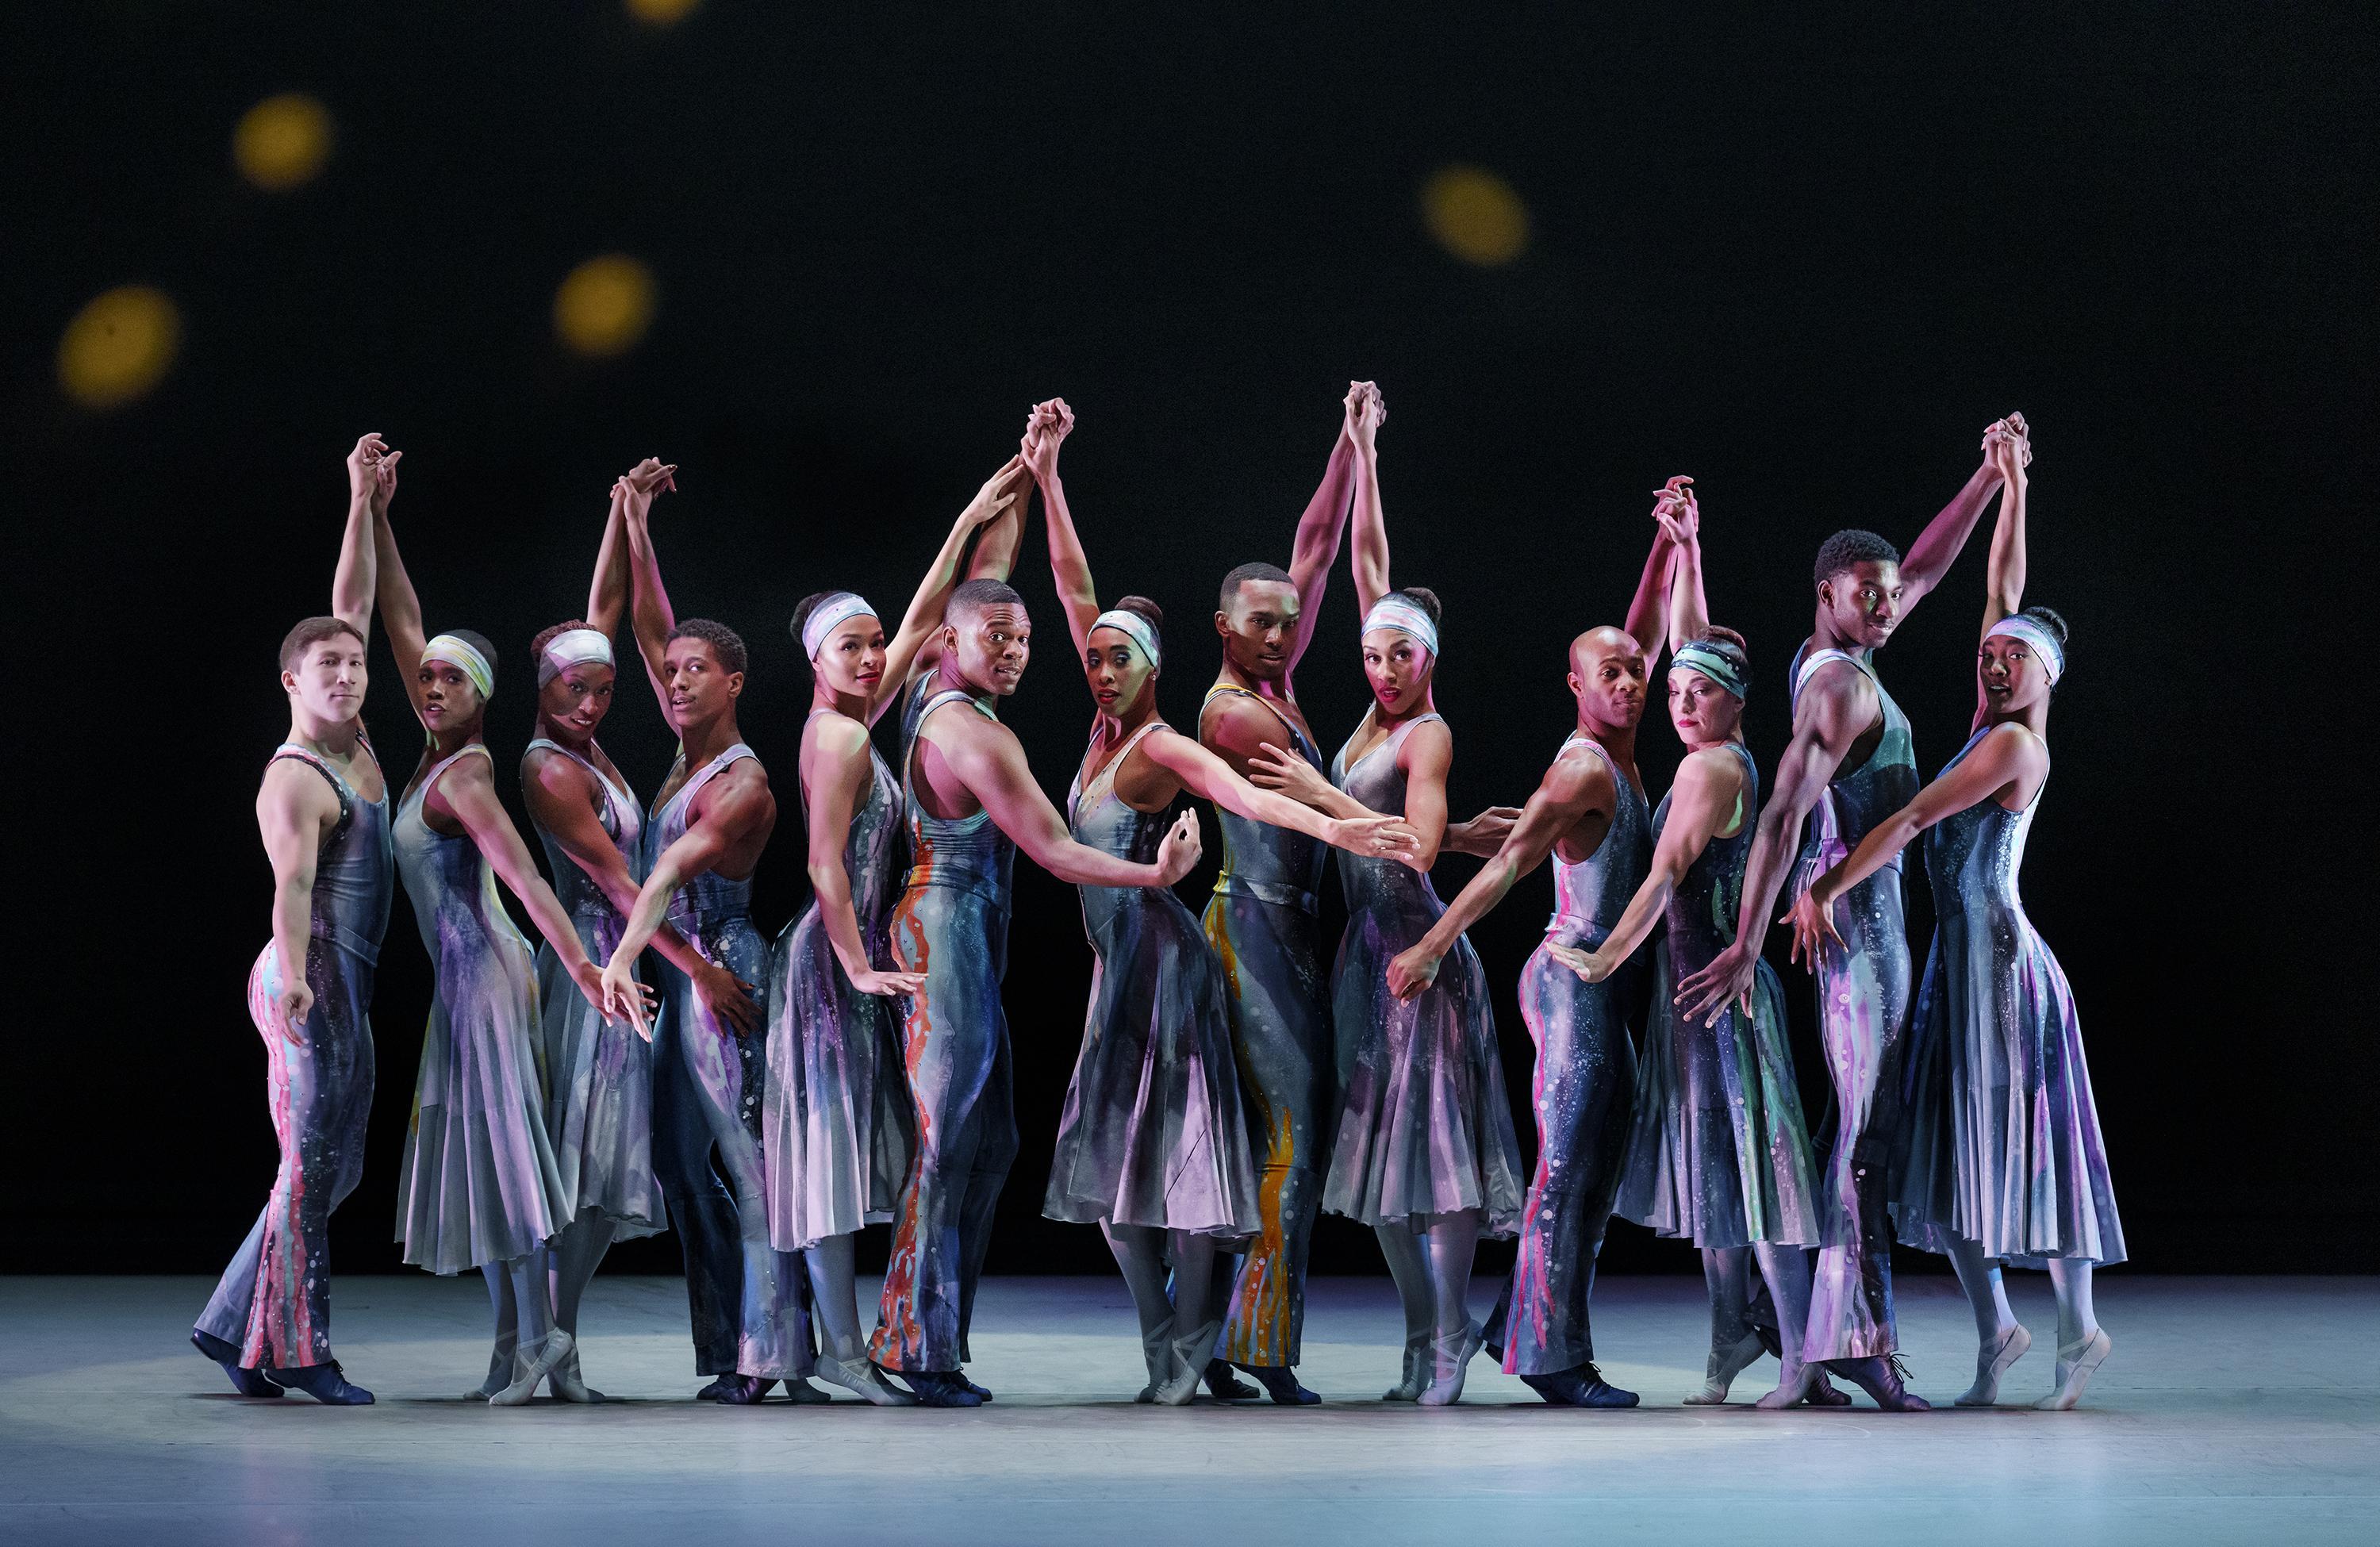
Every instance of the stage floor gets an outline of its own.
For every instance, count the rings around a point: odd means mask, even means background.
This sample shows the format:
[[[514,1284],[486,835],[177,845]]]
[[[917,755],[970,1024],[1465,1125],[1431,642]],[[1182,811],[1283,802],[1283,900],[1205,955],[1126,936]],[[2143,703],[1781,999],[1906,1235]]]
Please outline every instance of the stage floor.
[[[1009,1279],[984,1285],[973,1371],[1000,1399],[977,1412],[696,1405],[677,1281],[599,1278],[582,1322],[587,1376],[617,1402],[500,1410],[453,1396],[484,1371],[486,1301],[478,1282],[390,1276],[341,1281],[334,1304],[343,1362],[381,1400],[362,1410],[239,1399],[183,1339],[210,1286],[193,1278],[0,1279],[0,1539],[9,1542],[368,1543],[462,1539],[489,1547],[629,1541],[679,1547],[742,1542],[1096,1543],[1568,1541],[1617,1535],[1748,1541],[2015,1539],[2150,1543],[2371,1541],[2380,1500],[2380,1285],[2372,1280],[2105,1278],[2098,1309],[2117,1345],[2080,1410],[1881,1415],[1870,1407],[1783,1415],[1678,1406],[1698,1379],[1706,1331],[1698,1280],[1624,1278],[1598,1286],[1597,1332],[1606,1374],[1645,1395],[1633,1412],[1560,1411],[1478,1360],[1461,1408],[1431,1411],[1375,1399],[1395,1373],[1399,1322],[1386,1280],[1325,1281],[1308,1309],[1305,1379],[1330,1400],[1317,1409],[1200,1402],[1184,1410],[1133,1407],[1142,1370],[1125,1292],[1110,1279]],[[1900,1289],[1912,1389],[1947,1404],[1972,1377],[1972,1324],[1949,1279],[1907,1278]],[[2006,1390],[2027,1402],[2048,1388],[2054,1322],[2044,1279],[2017,1274],[2018,1309],[2036,1338]],[[1774,1382],[1766,1360],[1738,1383],[1742,1404]]]

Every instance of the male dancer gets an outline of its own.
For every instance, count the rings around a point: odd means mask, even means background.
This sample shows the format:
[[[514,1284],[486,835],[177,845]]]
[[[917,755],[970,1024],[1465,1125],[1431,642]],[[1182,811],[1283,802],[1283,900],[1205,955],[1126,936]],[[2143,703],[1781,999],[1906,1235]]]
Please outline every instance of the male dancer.
[[[1203,923],[1226,973],[1232,1035],[1252,1145],[1261,1165],[1260,1225],[1230,1285],[1221,1357],[1257,1379],[1276,1402],[1305,1405],[1319,1398],[1297,1382],[1308,1248],[1330,1153],[1334,1057],[1328,974],[1320,957],[1317,909],[1327,847],[1305,835],[1218,810],[1222,865]],[[1275,745],[1324,771],[1328,764],[1295,699],[1291,676],[1310,643],[1351,506],[1356,447],[1349,423],[1371,386],[1351,383],[1341,430],[1320,483],[1297,526],[1289,569],[1260,562],[1242,564],[1224,576],[1215,622],[1224,656],[1199,718],[1199,740],[1245,778],[1259,754]],[[1486,855],[1511,824],[1512,808],[1496,808],[1469,822],[1450,825],[1441,849]],[[1255,1395],[1210,1366],[1207,1381],[1217,1395]]]
[[[350,497],[330,615],[301,620],[281,644],[281,682],[291,707],[290,729],[267,766],[255,809],[275,882],[272,937],[249,975],[249,1010],[268,1053],[268,1101],[282,1156],[264,1210],[224,1274],[192,1334],[193,1346],[220,1363],[243,1396],[277,1397],[293,1385],[331,1405],[371,1404],[372,1393],[346,1382],[330,1348],[327,1219],[359,1179],[375,1068],[368,1011],[394,883],[386,783],[359,723],[367,683],[367,633],[375,593],[374,506],[394,492],[396,458],[376,433],[362,436],[346,460]]]
[[[1540,1147],[1520,1233],[1513,1274],[1481,1339],[1549,1404],[1633,1407],[1637,1395],[1605,1383],[1593,1360],[1589,1302],[1597,1260],[1619,1187],[1635,1089],[1634,1054],[1625,1021],[1632,997],[1628,973],[1589,986],[1551,958],[1542,944],[1523,969],[1519,1000],[1538,1051],[1533,1098]],[[1652,851],[1649,812],[1633,755],[1646,691],[1647,665],[1665,638],[1672,538],[1665,522],[1657,533],[1624,628],[1603,626],[1580,634],[1570,645],[1568,683],[1577,707],[1574,727],[1501,846],[1420,941],[1390,963],[1390,992],[1409,1000],[1429,986],[1456,942],[1551,853],[1557,859],[1557,910],[1546,933],[1548,943],[1598,942],[1608,935],[1647,871]],[[1656,518],[1684,500],[1674,479]]]
[[[805,1379],[814,1369],[804,1270],[796,1253],[775,1251],[769,1238],[760,1140],[765,1049],[747,1029],[721,1024],[679,968],[662,958],[663,1005],[655,1025],[652,1161],[673,1221],[682,1236],[698,1372],[718,1377],[702,1394],[731,1404],[758,1403],[779,1380],[794,1401],[829,1400]],[[665,717],[680,738],[681,751],[646,827],[649,870],[604,975],[607,1004],[626,1005],[638,992],[630,969],[664,919],[706,957],[748,986],[762,981],[769,949],[749,918],[750,878],[773,829],[777,810],[765,770],[741,737],[735,713],[748,658],[733,629],[706,618],[675,619],[663,587],[647,521],[651,497],[673,485],[674,469],[649,459],[630,474],[626,520],[632,567],[631,623]]]
[[[1154,864],[1130,863],[1077,843],[1034,778],[1016,737],[995,718],[996,701],[1014,692],[1029,658],[1030,625],[1022,598],[1002,581],[978,578],[955,588],[946,606],[936,666],[917,679],[905,718],[905,810],[914,863],[889,927],[898,968],[926,974],[922,990],[903,1003],[905,1072],[917,1115],[917,1148],[900,1200],[871,1358],[902,1378],[927,1406],[976,1407],[990,1395],[960,1372],[994,1203],[1017,1148],[1007,1029],[1001,1001],[1014,848],[1065,882],[1099,886],[1170,886],[1197,861],[1196,816],[1188,812],[1167,833]]]
[[[1749,1000],[1756,958],[1797,849],[1795,895],[1854,847],[1871,826],[1907,804],[1919,784],[1908,720],[1878,680],[1871,659],[1906,615],[1948,573],[2000,481],[1990,449],[1998,437],[2024,435],[2022,420],[2012,417],[1986,430],[1983,462],[1921,534],[1905,561],[1888,541],[1864,530],[1839,530],[1821,545],[1813,572],[1816,597],[1813,633],[1797,652],[1791,670],[1793,732],[1755,832],[1733,944],[1676,986],[1681,1015],[1711,1020],[1730,1000]],[[1816,981],[1823,1047],[1835,1094],[1837,1126],[1824,1179],[1826,1234],[1815,1269],[1803,1358],[1814,1377],[1822,1361],[1890,1410],[1925,1410],[1929,1405],[1903,1388],[1891,1302],[1889,1193],[1903,1139],[1900,1083],[1911,975],[1898,860],[1842,896],[1842,944],[1827,944],[1810,965]],[[1803,824],[1815,807],[1821,820],[1805,847]]]

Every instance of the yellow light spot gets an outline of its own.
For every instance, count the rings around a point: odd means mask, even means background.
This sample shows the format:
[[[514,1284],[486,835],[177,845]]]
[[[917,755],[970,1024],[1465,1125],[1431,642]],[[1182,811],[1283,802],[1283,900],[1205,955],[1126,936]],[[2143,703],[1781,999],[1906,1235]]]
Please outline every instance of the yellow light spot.
[[[90,301],[68,324],[59,344],[57,366],[60,386],[78,405],[95,409],[112,408],[142,396],[158,384],[177,352],[180,326],[177,310],[165,294],[150,286],[132,286],[111,289]]]
[[[653,26],[669,26],[682,19],[696,8],[700,0],[625,0],[626,9],[638,19]]]
[[[646,266],[633,258],[613,254],[590,259],[575,268],[559,287],[554,300],[554,321],[558,334],[568,347],[587,357],[609,357],[627,351],[640,340],[651,321],[655,298],[654,281]]]
[[[333,127],[328,111],[318,99],[300,93],[285,93],[265,98],[242,116],[237,127],[233,145],[234,161],[242,174],[258,188],[275,192],[292,189],[315,177],[330,156]]]
[[[1446,166],[1430,175],[1422,190],[1422,213],[1431,235],[1454,256],[1481,266],[1500,266],[1518,257],[1526,247],[1530,234],[1528,211],[1511,185],[1496,174],[1475,165]]]

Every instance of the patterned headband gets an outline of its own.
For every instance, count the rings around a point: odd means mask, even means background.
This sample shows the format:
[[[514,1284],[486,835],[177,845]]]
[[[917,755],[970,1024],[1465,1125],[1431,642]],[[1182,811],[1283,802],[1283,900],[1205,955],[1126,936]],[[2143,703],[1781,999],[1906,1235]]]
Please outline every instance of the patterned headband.
[[[1410,598],[1392,592],[1381,597],[1367,613],[1361,627],[1362,635],[1383,627],[1404,632],[1421,643],[1434,659],[1440,653],[1437,627],[1425,609]]]
[[[1670,668],[1672,673],[1685,669],[1699,673],[1740,700],[1745,699],[1747,684],[1738,666],[1724,654],[1706,642],[1697,640],[1682,645],[1674,652]]]
[[[806,657],[814,661],[832,632],[843,623],[856,616],[876,616],[876,610],[863,598],[852,592],[838,592],[814,609],[802,629],[801,640]]]
[[[555,636],[540,653],[538,670],[538,686],[541,688],[572,666],[588,664],[616,664],[612,642],[604,634],[590,628],[573,628]]]
[[[1160,652],[1155,633],[1145,617],[1129,611],[1119,609],[1102,612],[1095,619],[1091,628],[1108,627],[1124,633],[1138,648],[1152,667],[1160,666]]]
[[[2054,635],[2033,619],[2019,614],[2005,617],[1986,631],[1985,639],[1996,636],[2014,639],[2026,645],[2044,661],[2052,687],[2062,676],[2065,667],[2064,651]]]
[[[422,663],[441,662],[459,667],[473,684],[484,701],[492,697],[493,671],[484,655],[468,642],[454,635],[443,633],[429,640],[425,645],[420,659]]]

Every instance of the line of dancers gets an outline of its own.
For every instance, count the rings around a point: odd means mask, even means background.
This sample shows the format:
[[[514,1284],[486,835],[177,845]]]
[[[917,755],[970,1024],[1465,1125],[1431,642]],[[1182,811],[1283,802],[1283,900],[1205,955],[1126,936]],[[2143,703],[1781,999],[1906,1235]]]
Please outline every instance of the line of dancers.
[[[348,457],[349,499],[330,615],[299,623],[280,654],[292,725],[265,767],[257,816],[275,879],[271,935],[249,982],[282,1161],[271,1196],[192,1333],[245,1395],[369,1404],[332,1354],[326,1222],[358,1176],[374,1069],[368,1006],[396,876],[437,972],[395,1211],[407,1262],[487,1278],[495,1337],[478,1398],[601,1401],[580,1369],[579,1301],[613,1240],[677,1230],[704,1398],[827,1402],[817,1379],[878,1404],[971,1407],[992,1398],[965,1370],[993,1206],[1019,1150],[1002,990],[1015,852],[1077,886],[1097,967],[1043,1202],[1047,1216],[1100,1227],[1137,1308],[1148,1401],[1319,1399],[1298,1381],[1309,1237],[1324,1210],[1373,1226],[1403,1309],[1402,1367],[1384,1400],[1451,1405],[1483,1348],[1551,1404],[1633,1407],[1597,1369],[1590,1306],[1597,1252],[1614,1213],[1699,1249],[1710,1296],[1709,1405],[1766,1353],[1781,1366],[1760,1407],[1849,1404],[1838,1378],[1892,1410],[1924,1409],[1898,1361],[1889,1256],[1894,1239],[1949,1256],[1976,1317],[1976,1376],[1960,1404],[1988,1405],[2031,1340],[2006,1300],[2003,1264],[2046,1267],[2059,1321],[2050,1407],[2071,1407],[2111,1347],[2092,1309],[2093,1267],[2125,1256],[2070,992],[2019,901],[2016,871],[2048,768],[2047,717],[2068,644],[2058,615],[2024,604],[2029,427],[2014,414],[1985,432],[1980,465],[1904,556],[1871,531],[1838,531],[1817,552],[1813,628],[1790,667],[1793,730],[1766,800],[1740,725],[1753,675],[1744,639],[1710,622],[1693,480],[1670,479],[1625,622],[1579,633],[1567,654],[1577,720],[1525,805],[1449,820],[1452,736],[1433,694],[1445,617],[1432,591],[1392,585],[1376,444],[1387,409],[1373,384],[1355,383],[1286,568],[1249,562],[1224,575],[1214,621],[1224,656],[1190,736],[1164,722],[1154,693],[1169,651],[1158,606],[1134,595],[1102,605],[1058,469],[1075,415],[1052,399],[954,522],[896,626],[847,590],[805,597],[791,619],[814,678],[796,772],[813,902],[772,944],[751,919],[748,893],[779,815],[771,779],[737,728],[747,652],[732,628],[673,610],[650,519],[675,469],[648,458],[614,484],[585,613],[532,640],[537,719],[519,774],[552,885],[504,810],[483,733],[499,652],[469,629],[428,634],[390,517],[402,454],[367,434]],[[1972,737],[1930,785],[1874,657],[1941,580],[1996,495]],[[1050,805],[999,711],[1028,664],[1033,620],[1008,579],[1038,494],[1057,593],[1096,711],[1064,812]],[[1557,907],[1518,988],[1535,1054],[1536,1166],[1524,1173],[1482,963],[1463,933],[1550,858]],[[1328,763],[1292,686],[1342,544],[1350,546],[1371,707]],[[649,809],[600,745],[624,617],[680,751]],[[1786,1041],[1783,985],[1758,948],[1781,903],[1815,984],[1832,1113],[1814,1143]],[[395,800],[360,719],[375,603],[429,744]],[[1635,767],[1635,736],[1663,650],[1669,716],[1688,754],[1656,808]],[[1939,922],[1913,1006],[1902,900],[1904,851],[1919,841]],[[1223,865],[1201,920],[1172,890],[1201,856],[1185,791],[1215,805]],[[1516,1239],[1515,1269],[1485,1324],[1468,1299],[1479,1236]],[[863,1325],[854,1281],[856,1236],[880,1222],[892,1238],[876,1320]],[[1316,909],[1327,849],[1337,849],[1349,920],[1327,971]],[[1428,879],[1447,849],[1487,861],[1450,904]],[[869,727],[900,702],[899,766],[878,754]],[[541,936],[534,954],[498,895],[501,881]]]

